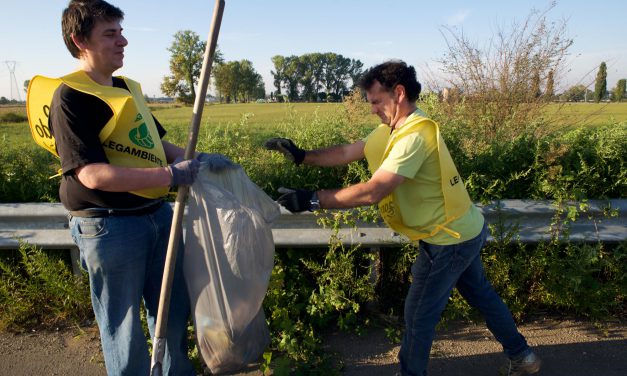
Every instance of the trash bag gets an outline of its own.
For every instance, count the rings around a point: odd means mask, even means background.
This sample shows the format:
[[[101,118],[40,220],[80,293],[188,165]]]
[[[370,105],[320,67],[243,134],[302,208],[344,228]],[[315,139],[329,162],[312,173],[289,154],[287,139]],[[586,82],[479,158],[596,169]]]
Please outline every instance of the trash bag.
[[[190,298],[197,339],[201,355],[213,374],[237,370],[258,359],[271,340],[262,307],[262,302],[266,292],[273,266],[275,248],[271,230],[272,222],[280,216],[279,206],[246,176],[241,168],[214,173],[202,165],[198,177],[190,189],[186,227],[184,258],[184,273]]]

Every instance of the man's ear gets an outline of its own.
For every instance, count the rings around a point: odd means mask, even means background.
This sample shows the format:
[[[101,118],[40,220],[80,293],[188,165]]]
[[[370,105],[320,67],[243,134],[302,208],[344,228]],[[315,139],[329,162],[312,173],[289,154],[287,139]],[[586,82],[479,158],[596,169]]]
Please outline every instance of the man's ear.
[[[407,98],[406,94],[406,90],[404,86],[405,85],[399,84],[395,86],[394,90],[395,94],[398,98],[398,101],[401,102]]]
[[[81,52],[81,53],[87,48],[87,44],[84,37],[75,35],[76,34],[71,34],[71,38],[73,42],[76,46]]]

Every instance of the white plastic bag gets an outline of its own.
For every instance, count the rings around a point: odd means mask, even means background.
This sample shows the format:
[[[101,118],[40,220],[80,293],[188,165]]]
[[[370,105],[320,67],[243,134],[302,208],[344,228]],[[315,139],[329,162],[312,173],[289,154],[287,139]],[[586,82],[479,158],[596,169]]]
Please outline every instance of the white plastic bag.
[[[247,177],[241,167],[215,174],[202,166],[198,176],[190,190],[186,228],[184,264],[184,273],[189,293],[198,343],[202,357],[213,374],[237,370],[258,359],[270,340],[269,333],[261,305],[266,292],[273,266],[274,254],[274,243],[270,225],[280,214],[279,206]]]

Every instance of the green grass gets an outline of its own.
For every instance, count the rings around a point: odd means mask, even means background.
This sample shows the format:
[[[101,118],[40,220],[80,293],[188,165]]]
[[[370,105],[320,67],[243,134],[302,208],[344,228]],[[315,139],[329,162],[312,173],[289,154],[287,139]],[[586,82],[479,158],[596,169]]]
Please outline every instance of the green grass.
[[[302,116],[307,117],[312,115],[317,112],[321,114],[341,110],[343,105],[334,103],[248,103],[246,104],[214,104],[205,106],[203,113],[203,124],[226,125],[232,123],[238,123],[243,117],[247,117],[247,124],[251,127],[264,127],[280,121],[291,116]],[[192,111],[192,107],[167,107],[162,109],[158,107],[152,107],[154,115],[165,125],[189,125],[191,119]]]
[[[623,103],[558,103],[550,104],[546,110],[547,115],[558,125],[572,129],[581,126],[600,126],[615,122],[623,122],[627,121],[627,102]]]
[[[248,103],[244,104],[211,104],[204,107],[201,128],[220,126],[245,126],[247,131],[259,132],[263,134],[269,134],[282,123],[290,119],[299,118],[304,122],[316,116],[324,117],[344,110],[343,105],[338,103]],[[627,121],[627,103],[555,103],[549,105],[546,110],[548,117],[553,120],[556,125],[574,129],[579,126],[598,126],[610,123]],[[168,130],[174,128],[187,133],[192,115],[192,107],[173,105],[150,104],[155,116]],[[0,137],[10,138],[13,142],[23,142],[30,139],[30,135],[26,121],[17,123],[1,123],[0,128]],[[10,113],[26,115],[25,106],[0,106],[0,116]],[[379,122],[375,116],[370,116],[366,125],[373,126]]]
[[[295,119],[302,123],[313,122],[316,117],[326,118],[345,110],[341,103],[249,103],[247,104],[214,104],[206,105],[204,109],[201,124],[201,132],[217,127],[237,128],[242,127],[241,131],[251,134],[259,133],[263,137],[272,135],[274,130],[280,128],[282,124]],[[184,142],[191,122],[193,109],[189,107],[170,105],[150,105],[154,115],[162,124],[171,135],[165,137],[175,143]],[[8,139],[16,143],[33,144],[27,122],[18,123],[5,123],[0,125],[0,138]],[[10,112],[25,114],[25,107],[0,107],[0,115]],[[379,123],[375,116],[370,116],[367,125],[373,126]]]

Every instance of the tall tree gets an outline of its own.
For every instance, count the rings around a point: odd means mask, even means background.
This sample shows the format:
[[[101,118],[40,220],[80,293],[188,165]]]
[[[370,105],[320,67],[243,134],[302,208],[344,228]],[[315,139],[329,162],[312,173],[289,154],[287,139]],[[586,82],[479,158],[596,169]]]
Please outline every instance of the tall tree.
[[[170,61],[170,66],[171,76],[165,76],[161,85],[162,92],[169,96],[174,97],[186,103],[193,103],[196,95],[195,89],[195,85],[200,75],[205,47],[206,43],[200,40],[199,35],[190,30],[183,30],[175,33],[173,42],[168,49],[171,54]]]
[[[311,59],[314,90],[315,94],[316,101],[318,101],[321,92],[324,85],[323,83],[324,67],[324,54],[320,53],[312,53],[310,59]]]
[[[532,98],[530,99],[535,99],[540,97],[541,95],[540,86],[541,82],[539,70],[535,70],[533,73],[531,81],[531,85],[530,89],[528,93]]]
[[[316,102],[317,93],[315,88],[314,63],[314,59],[313,54],[306,54],[299,57],[300,62],[299,67],[300,84],[302,88],[302,96],[303,100],[312,102]]]
[[[605,62],[602,62],[597,73],[595,83],[594,99],[597,104],[606,96],[607,92],[607,67]]]
[[[339,61],[341,56],[337,54],[333,53],[326,53],[324,56],[323,74],[323,78],[326,94],[327,101],[334,99],[333,97],[335,86],[337,79],[338,67],[341,65]]]
[[[271,58],[271,60],[274,64],[275,70],[270,72],[272,73],[274,79],[273,82],[276,89],[275,93],[278,98],[282,98],[282,94],[281,89],[284,79],[285,63],[285,57],[280,55],[276,55]]]
[[[561,96],[562,99],[569,102],[577,102],[584,101],[586,95],[591,94],[590,90],[588,90],[584,85],[580,84],[572,87],[565,91]]]
[[[225,62],[218,65],[213,69],[214,86],[221,101],[224,100],[227,104],[235,100],[233,97],[236,91],[238,77],[237,72],[236,62]]]
[[[623,97],[625,96],[627,79],[620,79],[617,83],[617,84],[613,91],[613,100],[616,102],[621,102]]]
[[[358,83],[363,73],[363,63],[359,60],[351,59],[350,64],[349,73],[352,83],[351,89],[354,89]]]
[[[555,86],[554,79],[554,74],[553,70],[550,70],[547,75],[547,81],[544,95],[547,101],[548,100],[552,100],[555,94],[554,91],[554,84]]]
[[[293,55],[285,58],[285,67],[283,80],[285,87],[287,91],[287,95],[290,101],[294,101],[298,99],[299,93],[298,89],[299,89],[300,74],[302,70],[300,60],[298,56]]]
[[[363,63],[358,60],[346,58],[340,54],[330,53],[310,53],[299,56],[290,56],[286,57],[278,55],[271,58],[276,70],[270,71],[274,77],[274,85],[277,89],[276,93],[280,99],[281,89],[285,87],[288,98],[293,101],[299,99],[316,102],[324,96],[329,100],[339,100],[348,89],[349,79],[355,85],[362,73]],[[322,93],[323,88],[326,93]]]
[[[240,61],[231,61],[220,64],[215,68],[214,75],[214,85],[221,98],[224,98],[227,103],[234,102],[245,102],[265,97],[265,88],[262,76],[256,72],[249,60],[244,60]]]
[[[343,55],[337,55],[336,63],[333,82],[333,92],[337,100],[341,100],[344,93],[348,90],[347,81],[350,77],[351,64],[351,60],[342,56]]]

